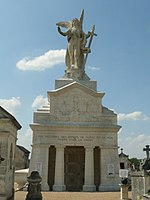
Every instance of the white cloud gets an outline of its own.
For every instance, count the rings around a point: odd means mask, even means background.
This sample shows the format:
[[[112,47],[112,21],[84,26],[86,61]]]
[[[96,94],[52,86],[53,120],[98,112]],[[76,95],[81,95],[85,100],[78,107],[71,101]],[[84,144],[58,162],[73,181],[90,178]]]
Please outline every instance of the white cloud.
[[[123,113],[118,114],[118,120],[121,121],[137,120],[148,120],[149,118],[145,115],[141,113],[143,112],[137,111],[127,114]]]
[[[14,115],[17,110],[21,105],[21,102],[19,97],[15,98],[17,97],[13,97],[10,99],[0,99],[0,104],[3,108],[9,112]]]
[[[17,144],[23,146],[29,150],[30,151],[31,151],[32,137],[32,131],[29,127],[24,134],[20,131],[18,133],[18,137]]]
[[[36,97],[32,104],[33,109],[34,108],[38,108],[42,107],[42,106],[47,104],[48,102],[47,98],[43,97],[45,96],[40,95]]]
[[[94,71],[100,70],[101,69],[97,67],[93,67],[89,66],[88,68]]]
[[[133,134],[135,135],[130,134],[130,136],[125,135],[127,134],[121,135],[124,133],[120,133],[119,138],[119,146],[124,149],[124,153],[128,155],[129,155],[130,158],[135,157],[140,158],[142,159],[146,157],[146,155],[144,151],[143,153],[143,148],[148,144],[149,144],[150,139],[150,135],[139,134],[137,135]]]
[[[52,68],[54,65],[62,63],[65,61],[65,56],[66,50],[62,49],[60,50],[51,50],[47,52],[40,56],[39,56],[32,59],[27,58],[29,57],[24,58],[17,62],[16,67],[21,70],[25,71],[27,70],[40,71],[44,70],[48,68]]]

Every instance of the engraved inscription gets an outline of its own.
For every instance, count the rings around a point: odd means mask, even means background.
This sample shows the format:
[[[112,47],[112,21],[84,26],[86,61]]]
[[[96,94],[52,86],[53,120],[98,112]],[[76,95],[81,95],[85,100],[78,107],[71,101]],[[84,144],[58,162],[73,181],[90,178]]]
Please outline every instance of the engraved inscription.
[[[114,136],[108,135],[44,135],[42,136],[38,136],[34,138],[34,142],[37,144],[41,143],[41,142],[46,144],[49,143],[54,143],[54,144],[58,142],[65,143],[77,143],[75,144],[82,143],[94,143],[96,145],[100,145],[108,144],[115,145],[116,143],[116,138]]]

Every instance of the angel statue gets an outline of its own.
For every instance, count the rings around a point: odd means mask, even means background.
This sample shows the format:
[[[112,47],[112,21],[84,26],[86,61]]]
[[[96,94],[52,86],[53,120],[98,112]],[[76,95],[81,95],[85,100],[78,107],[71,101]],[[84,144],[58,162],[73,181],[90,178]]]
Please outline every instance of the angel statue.
[[[84,14],[84,10],[83,10],[79,19],[76,18],[71,21],[62,22],[58,22],[56,25],[58,26],[58,31],[61,35],[66,36],[67,36],[68,44],[66,52],[66,58],[65,58],[67,70],[65,71],[70,72],[71,69],[80,69],[84,71],[84,68],[86,60],[88,53],[90,53],[90,46],[88,47],[86,47],[87,40],[91,35],[91,40],[94,34],[95,36],[94,29],[92,32],[88,32],[88,34],[85,34],[82,29],[83,20]],[[63,32],[60,27],[64,27],[68,30],[65,32]],[[86,55],[84,58],[84,54],[86,53]]]

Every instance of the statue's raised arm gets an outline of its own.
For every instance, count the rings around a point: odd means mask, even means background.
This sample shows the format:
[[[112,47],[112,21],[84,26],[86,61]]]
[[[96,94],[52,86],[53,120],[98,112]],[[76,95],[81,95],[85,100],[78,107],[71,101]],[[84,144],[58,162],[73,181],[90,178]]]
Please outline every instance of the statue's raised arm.
[[[65,70],[69,73],[72,69],[80,69],[80,71],[84,71],[84,69],[87,58],[88,53],[90,53],[90,46],[86,47],[87,41],[87,40],[90,36],[91,38],[96,34],[92,31],[93,32],[88,32],[88,34],[85,34],[82,29],[84,16],[84,11],[83,9],[81,15],[79,19],[75,18],[71,21],[59,22],[56,24],[58,27],[58,31],[61,35],[66,36],[67,36],[68,44],[66,52],[66,59],[65,57],[66,65],[67,69]],[[66,31],[64,32],[62,31],[60,27],[66,28]],[[86,54],[86,56],[83,55]]]

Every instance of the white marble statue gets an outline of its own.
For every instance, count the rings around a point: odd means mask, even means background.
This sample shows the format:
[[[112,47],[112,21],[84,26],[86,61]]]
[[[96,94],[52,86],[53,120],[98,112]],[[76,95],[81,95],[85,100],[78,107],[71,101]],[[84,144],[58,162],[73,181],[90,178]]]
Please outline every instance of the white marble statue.
[[[69,72],[72,68],[75,69],[80,69],[84,71],[84,68],[86,60],[88,53],[90,53],[90,46],[86,47],[87,39],[91,36],[89,43],[90,45],[92,40],[93,35],[97,35],[94,32],[94,26],[92,32],[88,32],[88,34],[85,34],[82,29],[83,20],[84,14],[84,10],[83,10],[79,19],[76,18],[71,21],[62,22],[58,22],[56,25],[58,26],[58,31],[61,35],[66,36],[67,36],[68,44],[68,46],[66,52],[66,63],[67,71]],[[64,27],[68,30],[66,32],[62,32],[60,27]],[[86,54],[85,58],[84,55],[84,54]]]

